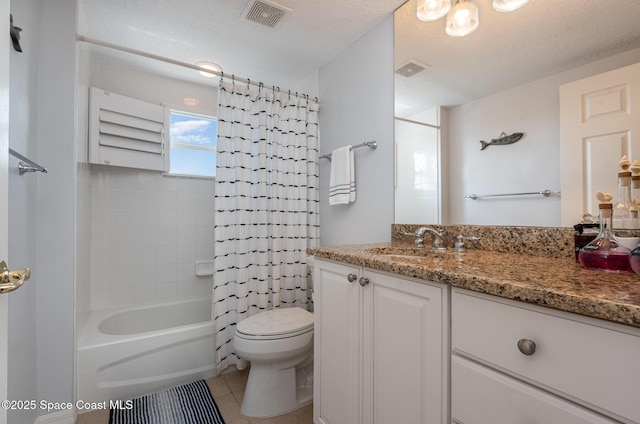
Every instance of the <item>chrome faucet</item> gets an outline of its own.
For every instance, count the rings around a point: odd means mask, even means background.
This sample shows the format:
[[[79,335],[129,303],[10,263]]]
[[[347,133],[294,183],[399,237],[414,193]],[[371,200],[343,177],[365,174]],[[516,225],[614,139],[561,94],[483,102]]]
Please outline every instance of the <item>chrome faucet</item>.
[[[471,240],[471,241],[475,240],[479,240],[479,238],[477,237],[473,237],[458,235],[457,240],[454,246],[454,252],[464,252],[467,250],[464,246],[464,240]]]
[[[419,248],[424,247],[424,241],[423,236],[425,232],[431,232],[434,236],[432,242],[431,250],[447,250],[444,246],[444,241],[442,233],[439,232],[432,228],[428,227],[421,227],[414,233],[404,233],[407,235],[415,236],[416,238],[414,241],[414,247]]]

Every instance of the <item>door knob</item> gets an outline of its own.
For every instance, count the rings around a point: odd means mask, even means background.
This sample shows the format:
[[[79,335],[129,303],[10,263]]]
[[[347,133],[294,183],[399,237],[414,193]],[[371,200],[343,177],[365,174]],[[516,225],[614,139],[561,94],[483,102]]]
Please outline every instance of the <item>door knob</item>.
[[[357,275],[355,274],[348,274],[347,278],[348,282],[353,282],[357,280]]]
[[[15,290],[21,286],[25,281],[29,280],[30,276],[30,272],[29,268],[13,270],[9,270],[5,261],[0,261],[0,294],[8,293]]]
[[[365,277],[361,277],[359,280],[359,284],[364,287],[365,286],[368,284],[369,284],[369,279]]]

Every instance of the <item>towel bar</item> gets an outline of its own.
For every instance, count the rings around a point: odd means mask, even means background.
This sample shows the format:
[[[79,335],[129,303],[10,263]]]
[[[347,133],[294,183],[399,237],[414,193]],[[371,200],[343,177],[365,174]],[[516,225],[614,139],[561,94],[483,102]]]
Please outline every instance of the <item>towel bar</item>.
[[[351,148],[353,149],[361,147],[368,147],[372,150],[375,150],[377,147],[377,141],[366,141],[366,142],[356,145],[352,146]],[[326,154],[318,157],[320,158],[318,159],[326,159],[331,160],[331,154]]]
[[[9,149],[9,153],[13,156],[22,161],[18,165],[19,174],[22,175],[27,172],[40,172],[47,173],[48,171],[47,169],[39,165],[17,152],[10,148]]]

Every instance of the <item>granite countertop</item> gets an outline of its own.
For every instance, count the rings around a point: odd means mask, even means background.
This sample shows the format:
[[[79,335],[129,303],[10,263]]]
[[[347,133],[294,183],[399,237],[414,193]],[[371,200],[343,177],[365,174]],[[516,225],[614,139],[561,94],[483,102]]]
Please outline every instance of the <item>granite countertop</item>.
[[[405,242],[388,242],[390,243],[367,244],[308,248],[307,253],[319,258],[324,258],[431,281],[560,310],[629,325],[640,328],[640,277],[634,273],[618,274],[583,269],[571,254],[553,257],[470,249],[463,253],[454,253],[450,247],[446,253],[428,253],[426,257],[392,255],[383,253],[385,249],[401,247],[412,248]]]

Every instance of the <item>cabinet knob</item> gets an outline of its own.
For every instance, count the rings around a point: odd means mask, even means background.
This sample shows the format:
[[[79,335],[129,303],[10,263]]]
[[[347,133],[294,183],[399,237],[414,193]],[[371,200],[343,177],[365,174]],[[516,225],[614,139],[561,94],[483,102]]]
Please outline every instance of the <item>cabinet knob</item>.
[[[521,353],[525,355],[530,356],[534,354],[536,350],[536,345],[534,341],[527,339],[521,339],[517,342],[517,346]]]
[[[348,274],[347,278],[348,282],[353,282],[357,280],[357,275],[355,274]]]
[[[370,282],[368,278],[364,277],[361,277],[359,280],[359,284],[364,287],[365,286]]]

